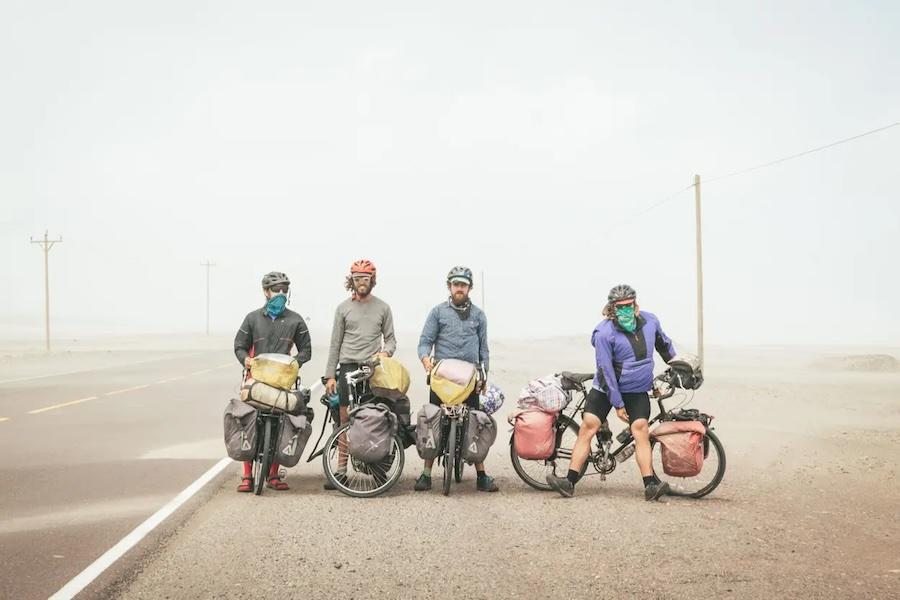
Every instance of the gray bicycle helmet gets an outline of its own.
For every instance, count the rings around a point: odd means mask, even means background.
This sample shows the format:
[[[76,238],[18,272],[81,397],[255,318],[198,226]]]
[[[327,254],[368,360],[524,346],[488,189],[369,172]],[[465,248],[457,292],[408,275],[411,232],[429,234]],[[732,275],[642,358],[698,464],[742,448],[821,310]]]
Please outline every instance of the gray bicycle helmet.
[[[471,288],[473,285],[473,277],[471,269],[461,266],[454,266],[449,272],[447,276],[447,284],[451,283],[454,281],[465,281]]]
[[[272,271],[266,274],[262,279],[262,285],[263,289],[268,289],[276,285],[281,284],[291,285],[288,277],[285,273]]]
[[[636,299],[636,290],[629,285],[625,284],[621,284],[613,287],[608,294],[608,302],[612,303],[627,300],[632,300]]]

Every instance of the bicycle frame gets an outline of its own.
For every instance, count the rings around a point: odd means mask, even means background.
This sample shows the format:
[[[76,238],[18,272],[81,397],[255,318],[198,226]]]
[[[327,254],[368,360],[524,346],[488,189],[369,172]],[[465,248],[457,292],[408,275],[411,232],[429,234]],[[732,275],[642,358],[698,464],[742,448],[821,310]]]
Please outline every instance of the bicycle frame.
[[[611,442],[605,442],[600,439],[600,430],[596,435],[599,446],[598,452],[591,450],[585,460],[596,465],[601,461],[618,461],[618,456],[635,441],[629,426],[623,439],[615,449],[610,450]],[[675,394],[675,388],[670,385],[665,390],[659,385],[667,383],[658,376],[654,381],[654,391],[659,411],[657,415],[648,420],[648,427],[663,421],[674,420],[672,412],[666,409],[663,402]],[[588,393],[583,383],[579,383],[581,397],[572,412],[568,416],[574,420],[575,415],[581,416],[579,420],[583,421],[584,407]],[[598,469],[598,473],[585,473],[585,475],[601,474],[601,480],[605,480],[605,475],[612,472],[614,467],[607,472]],[[566,413],[565,409],[562,414]]]

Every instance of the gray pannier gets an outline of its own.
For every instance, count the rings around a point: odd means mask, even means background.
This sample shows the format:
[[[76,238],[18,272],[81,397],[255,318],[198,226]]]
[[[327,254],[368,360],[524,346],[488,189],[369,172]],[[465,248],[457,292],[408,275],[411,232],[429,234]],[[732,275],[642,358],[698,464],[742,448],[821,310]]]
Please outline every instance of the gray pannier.
[[[303,451],[312,433],[312,423],[314,416],[312,409],[307,408],[302,415],[284,415],[281,420],[281,424],[276,441],[275,453],[275,461],[280,465],[287,467],[294,467],[299,461]]]
[[[472,463],[480,463],[484,461],[497,435],[497,425],[493,417],[480,410],[470,410],[465,428],[461,453],[462,460]]]
[[[237,399],[231,399],[226,407],[224,415],[224,439],[228,456],[234,460],[241,461],[248,461],[253,459],[256,450],[257,438],[257,430],[256,426],[257,410],[248,404]]]
[[[415,442],[418,453],[421,458],[427,460],[431,460],[437,458],[441,452],[442,448],[441,439],[441,423],[442,412],[441,408],[428,402],[420,410],[417,414],[417,420],[415,432]]]
[[[398,430],[398,421],[397,417],[388,406],[382,403],[369,403],[352,410],[349,415],[349,426],[347,432],[348,451],[352,457],[366,463],[373,463],[381,461],[388,456],[391,450],[394,437]]]

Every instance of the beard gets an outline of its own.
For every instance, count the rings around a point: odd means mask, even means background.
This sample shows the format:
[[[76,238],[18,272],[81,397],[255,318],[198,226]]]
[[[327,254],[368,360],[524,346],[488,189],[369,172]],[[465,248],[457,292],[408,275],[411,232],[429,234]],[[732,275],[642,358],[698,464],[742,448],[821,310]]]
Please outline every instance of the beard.
[[[354,290],[358,297],[364,297],[368,296],[371,291],[371,287],[366,284],[359,284],[354,286]]]
[[[460,306],[465,305],[468,301],[469,297],[467,293],[463,292],[455,292],[451,294],[452,301],[456,306]]]

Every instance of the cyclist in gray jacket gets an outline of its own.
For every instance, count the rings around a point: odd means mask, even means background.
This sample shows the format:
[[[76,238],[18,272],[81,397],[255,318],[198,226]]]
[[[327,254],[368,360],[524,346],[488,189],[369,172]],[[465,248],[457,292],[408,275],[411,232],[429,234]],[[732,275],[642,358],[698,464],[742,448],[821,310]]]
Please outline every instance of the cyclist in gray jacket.
[[[457,265],[447,275],[447,286],[450,293],[448,300],[434,307],[427,317],[418,346],[418,354],[426,373],[430,373],[435,362],[444,359],[457,359],[481,366],[485,378],[489,367],[489,351],[487,337],[487,320],[484,312],[470,301],[469,294],[473,286],[472,270]],[[477,473],[476,486],[479,491],[495,492],[499,490],[493,478],[487,475],[483,463],[475,464]],[[434,460],[426,460],[423,471],[415,484],[415,491],[424,491],[432,488],[431,471]],[[466,402],[470,409],[479,409],[480,388],[476,388]],[[440,400],[432,390],[430,394],[430,403],[440,405]]]
[[[311,359],[312,350],[309,332],[304,319],[297,313],[286,308],[288,301],[290,281],[286,274],[279,272],[270,272],[262,278],[262,288],[266,301],[263,307],[249,313],[244,319],[234,339],[234,351],[238,360],[246,370],[250,368],[253,356],[269,353],[291,354],[292,348],[296,347],[295,359],[301,367]],[[273,462],[266,487],[282,491],[289,489],[288,484],[283,481],[279,474],[279,465]],[[243,464],[243,475],[237,492],[250,492],[252,488],[252,462],[248,461]]]

